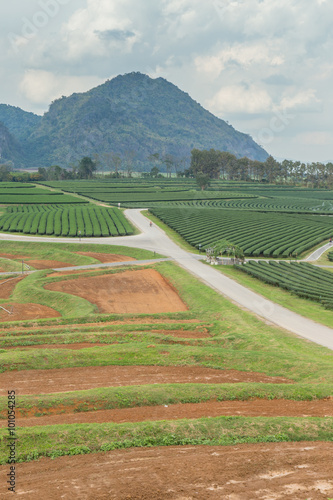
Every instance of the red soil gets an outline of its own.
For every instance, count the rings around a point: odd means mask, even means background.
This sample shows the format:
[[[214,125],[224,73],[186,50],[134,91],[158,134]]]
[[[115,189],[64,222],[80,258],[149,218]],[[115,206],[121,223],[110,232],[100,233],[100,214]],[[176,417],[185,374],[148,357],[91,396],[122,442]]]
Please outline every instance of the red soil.
[[[124,262],[129,261],[133,261],[137,260],[135,258],[123,255],[115,254],[110,254],[94,252],[74,252],[77,254],[91,257],[103,263]]]
[[[333,400],[305,401],[273,400],[264,400],[260,399],[247,401],[229,401],[221,402],[211,401],[199,403],[175,404],[167,406],[152,406],[118,409],[93,411],[93,405],[88,409],[92,410],[74,414],[74,408],[63,406],[53,408],[52,416],[34,417],[34,415],[42,411],[37,408],[33,408],[26,412],[24,419],[17,413],[17,426],[24,427],[81,423],[100,423],[111,422],[118,423],[165,420],[194,419],[205,417],[232,416],[263,417],[322,417],[333,416]],[[0,427],[7,427],[7,420],[0,420]]]
[[[23,277],[18,277],[14,278],[8,278],[5,280],[0,281],[0,299],[9,299],[17,284],[17,283],[23,279]]]
[[[109,452],[52,459],[45,458],[29,463],[16,464],[17,472],[17,494],[24,500],[46,499],[51,500],[130,500],[304,500],[326,500],[333,497],[333,443],[325,442],[300,442],[296,443],[269,443],[229,446],[182,446],[151,448],[134,448]],[[4,499],[12,499],[13,493],[7,491],[8,464],[0,467],[0,496]]]
[[[42,269],[66,267],[73,266],[73,264],[68,263],[60,261],[53,260],[35,259],[30,256],[24,256],[13,254],[1,253],[0,256],[1,257],[13,260],[24,260],[24,263],[36,269]]]
[[[46,318],[60,317],[62,315],[55,310],[49,307],[38,304],[31,303],[23,304],[16,303],[12,304],[0,304],[9,311],[13,310],[12,314],[8,314],[8,313],[0,309],[0,322],[4,322],[26,320]]]
[[[270,377],[260,373],[252,372],[243,372],[235,370],[222,370],[193,366],[94,366],[90,367],[80,367],[59,369],[39,370],[8,371],[0,374],[0,395],[6,395],[8,390],[15,390],[20,394],[37,394],[83,390],[99,387],[109,387],[154,384],[185,383],[236,383],[245,382],[268,383],[292,383],[287,379],[280,377]]]
[[[180,298],[177,292],[160,273],[153,269],[142,269],[144,270],[127,271],[106,275],[90,277],[84,277],[52,283],[45,286],[46,289],[63,292],[82,297],[94,304],[98,306],[100,312],[105,313],[114,313],[118,314],[131,313],[137,314],[148,313],[152,314],[157,313],[186,311],[187,307]]]

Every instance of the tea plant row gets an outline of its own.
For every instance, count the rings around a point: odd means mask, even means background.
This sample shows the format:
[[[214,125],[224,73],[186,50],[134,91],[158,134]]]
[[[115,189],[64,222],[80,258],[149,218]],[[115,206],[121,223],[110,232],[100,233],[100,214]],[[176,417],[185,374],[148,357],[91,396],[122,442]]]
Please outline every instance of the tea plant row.
[[[303,298],[314,300],[319,302],[329,309],[333,309],[333,274],[323,269],[319,268],[307,263],[293,263],[271,261],[267,262],[263,261],[251,261],[242,265],[235,265],[235,267],[248,274],[266,283],[274,286],[278,286]]]
[[[19,232],[26,234],[51,235],[58,236],[68,236],[72,237],[79,236],[93,237],[127,235],[133,233],[133,229],[119,209],[90,206],[59,206],[37,207],[29,205],[28,206],[14,207],[0,218],[0,231]]]

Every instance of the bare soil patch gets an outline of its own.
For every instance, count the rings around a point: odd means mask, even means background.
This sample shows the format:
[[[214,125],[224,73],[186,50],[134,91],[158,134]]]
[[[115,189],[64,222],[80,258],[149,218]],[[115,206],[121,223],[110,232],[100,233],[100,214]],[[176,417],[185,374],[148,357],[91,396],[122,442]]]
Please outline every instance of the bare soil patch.
[[[217,446],[198,446],[147,448],[134,448],[103,453],[51,459],[43,458],[34,462],[17,464],[17,494],[25,500],[35,500],[39,498],[57,499],[110,500],[253,500],[326,500],[333,496],[332,470],[333,466],[333,443],[323,442],[300,442],[298,443],[269,443],[221,447]],[[12,493],[6,491],[6,477],[8,466],[0,466],[1,498],[12,498]]]
[[[0,309],[0,322],[5,322],[25,320],[47,318],[60,317],[61,315],[59,312],[49,307],[38,304],[31,303],[23,304],[16,303],[14,304],[3,304],[1,305],[10,311],[13,310],[12,314],[8,314],[8,313]]]
[[[34,268],[38,270],[47,269],[60,268],[65,267],[69,267],[73,266],[73,264],[61,261],[53,260],[48,260],[30,259],[26,259],[25,263]]]
[[[73,264],[55,260],[35,259],[30,256],[26,256],[18,255],[14,254],[0,253],[0,257],[6,258],[12,260],[24,260],[25,264],[26,264],[38,270],[51,268],[68,267],[73,265]]]
[[[129,261],[134,261],[138,259],[135,259],[135,258],[123,255],[117,254],[110,254],[94,252],[74,252],[77,254],[91,257],[97,260],[102,263],[124,262]]]
[[[193,366],[93,366],[91,367],[80,367],[60,369],[12,371],[0,373],[0,395],[6,395],[7,387],[11,387],[20,394],[36,394],[72,391],[90,389],[98,387],[109,387],[137,385],[177,383],[236,383],[245,382],[268,383],[293,383],[282,377],[270,377],[260,373],[250,372],[243,372],[235,370],[222,370]]]
[[[0,253],[0,258],[10,259],[11,260],[20,259],[24,259],[24,260],[29,258],[29,257],[16,254],[4,253]]]
[[[152,314],[157,313],[186,311],[187,307],[180,298],[177,292],[160,273],[153,269],[142,269],[144,270],[128,271],[106,275],[90,277],[83,277],[49,284],[44,287],[47,289],[67,293],[81,297],[98,306],[100,312],[105,313],[114,313],[118,314],[131,313],[137,314],[144,313],[148,313]]]
[[[16,278],[11,278],[4,280],[0,281],[0,299],[9,299],[17,284],[17,283],[23,279],[23,277],[20,277]]]
[[[118,423],[165,420],[194,419],[205,417],[234,416],[261,417],[322,417],[333,416],[333,400],[303,401],[275,400],[257,400],[248,401],[230,401],[220,402],[212,401],[197,403],[174,404],[167,406],[152,406],[94,411],[92,406],[89,411],[74,413],[74,408],[56,407],[53,415],[38,417],[28,417],[41,411],[34,408],[25,413],[25,419],[18,414],[17,426],[24,427],[81,423],[100,423],[111,422]],[[8,424],[6,420],[0,420],[0,427],[6,427]]]

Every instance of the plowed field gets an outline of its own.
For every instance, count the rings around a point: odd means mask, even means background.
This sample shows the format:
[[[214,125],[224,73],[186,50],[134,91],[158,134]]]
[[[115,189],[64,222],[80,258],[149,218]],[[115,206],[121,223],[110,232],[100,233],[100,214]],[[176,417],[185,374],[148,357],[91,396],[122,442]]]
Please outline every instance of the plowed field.
[[[52,500],[153,500],[324,500],[333,497],[333,443],[321,442],[273,443],[230,446],[223,447],[199,446],[172,447],[128,449],[83,456],[61,457],[54,460],[43,458],[36,462],[17,464],[17,492],[20,498],[27,500],[45,499]],[[7,466],[0,466],[1,499],[11,499],[14,494],[5,490]]]
[[[162,277],[160,273],[152,269],[145,269],[134,271],[126,271],[118,273],[100,276],[75,278],[71,280],[66,280],[46,285],[45,289],[71,294],[81,297],[98,306],[100,312],[121,314],[126,313],[138,314],[143,313],[156,313],[186,311],[187,307],[180,298],[177,292],[166,279]]]
[[[111,387],[131,385],[182,383],[234,383],[247,382],[270,383],[291,383],[287,379],[280,377],[270,377],[263,374],[252,372],[244,372],[233,370],[221,370],[191,366],[172,366],[168,367],[158,366],[94,366],[90,367],[60,369],[11,371],[0,373],[0,395],[5,395],[8,387],[12,387],[20,394],[37,394],[91,389],[98,387]]]

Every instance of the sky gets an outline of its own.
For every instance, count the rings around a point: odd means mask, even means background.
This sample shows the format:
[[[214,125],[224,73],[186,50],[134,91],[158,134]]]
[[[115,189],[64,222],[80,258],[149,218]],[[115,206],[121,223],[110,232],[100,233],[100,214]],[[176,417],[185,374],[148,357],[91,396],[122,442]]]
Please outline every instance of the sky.
[[[9,104],[39,114],[46,112],[52,100],[78,92],[83,92],[121,74],[139,71],[153,78],[163,77],[179,87],[212,113],[227,121],[237,129],[250,135],[272,155],[280,159],[285,158],[307,162],[318,161],[333,161],[333,0],[18,0],[11,0],[0,4],[0,103]]]

